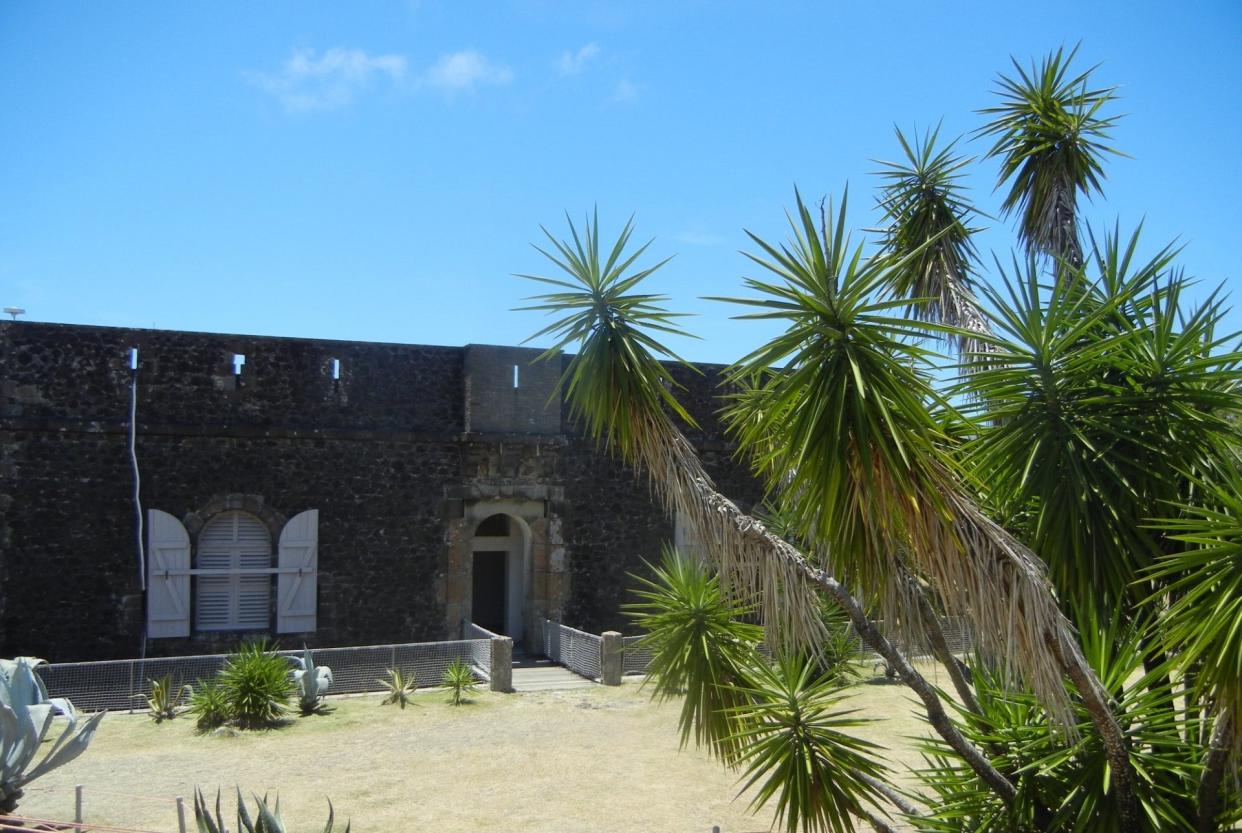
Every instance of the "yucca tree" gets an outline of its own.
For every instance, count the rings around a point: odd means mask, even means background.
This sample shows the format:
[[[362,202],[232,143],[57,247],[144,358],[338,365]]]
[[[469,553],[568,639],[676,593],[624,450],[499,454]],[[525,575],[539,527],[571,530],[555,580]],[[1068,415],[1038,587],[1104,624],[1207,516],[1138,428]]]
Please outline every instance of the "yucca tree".
[[[1134,610],[1150,590],[1135,581],[1168,545],[1163,533],[1150,527],[1150,519],[1177,516],[1192,487],[1185,473],[1214,469],[1237,431],[1230,418],[1242,404],[1238,386],[1241,355],[1231,351],[1236,335],[1215,334],[1225,310],[1215,297],[1193,307],[1183,302],[1185,282],[1171,266],[1174,251],[1167,247],[1141,263],[1136,256],[1139,234],[1124,240],[1113,233],[1091,254],[1092,274],[1080,269],[1074,281],[1046,285],[1033,258],[999,271],[1004,290],[990,291],[992,326],[998,335],[985,361],[964,376],[958,391],[971,394],[965,407],[977,418],[977,436],[964,448],[962,465],[1003,521],[1016,528],[1048,565],[1051,578],[1077,620]]]
[[[1004,215],[1018,214],[1017,234],[1028,252],[1054,259],[1058,275],[1064,266],[1074,270],[1084,263],[1079,231],[1078,196],[1101,192],[1104,155],[1119,153],[1105,142],[1118,117],[1102,115],[1102,108],[1114,99],[1114,88],[1094,88],[1090,81],[1091,69],[1072,75],[1070,69],[1077,52],[1077,46],[1067,53],[1062,47],[1026,69],[1013,59],[1015,77],[1000,75],[996,84],[1001,103],[979,111],[992,119],[978,133],[995,139],[986,156],[1000,160],[997,188],[1009,186],[1001,206]]]
[[[938,449],[937,421],[926,415],[925,400],[934,397],[924,370],[924,352],[904,339],[923,337],[927,330],[887,314],[904,302],[878,299],[895,263],[888,255],[870,259],[845,244],[843,210],[832,217],[833,237],[822,240],[809,210],[799,199],[791,248],[776,249],[755,238],[783,282],[750,284],[772,296],[743,302],[764,308],[754,316],[787,319],[791,328],[778,345],[753,353],[734,375],[754,377],[783,362],[787,369],[770,375],[787,405],[801,408],[795,419],[782,420],[755,443],[763,473],[778,480],[799,523],[851,570],[851,581],[889,601],[900,599],[884,570],[891,553],[900,547],[917,556],[916,568],[932,581],[950,611],[970,618],[988,653],[1011,662],[1054,715],[1069,727],[1072,711],[1060,675],[1069,674],[1096,719],[1113,760],[1121,805],[1135,813],[1125,750],[1102,687],[1087,666],[1051,594],[1038,559],[984,515],[959,485]],[[683,413],[657,355],[673,355],[640,329],[646,321],[666,332],[674,330],[658,296],[632,292],[638,281],[626,273],[634,258],[622,256],[631,231],[628,225],[606,260],[600,257],[598,224],[590,220],[583,234],[571,225],[571,243],[549,236],[557,255],[547,254],[569,278],[536,278],[559,288],[528,309],[572,312],[540,332],[558,336],[546,357],[571,344],[578,348],[562,378],[572,411],[594,437],[649,474],[658,498],[694,525],[730,591],[755,600],[777,642],[813,638],[822,631],[814,592],[824,592],[846,611],[859,634],[890,663],[920,697],[934,727],[1004,799],[1013,799],[1014,787],[952,724],[938,695],[865,615],[865,606],[823,564],[813,563],[717,492],[690,444],[672,420]]]
[[[628,271],[646,245],[631,255],[625,253],[633,227],[628,223],[606,258],[602,260],[597,219],[592,218],[581,232],[570,222],[570,240],[559,240],[544,229],[552,250],[538,249],[563,271],[563,277],[522,276],[556,287],[557,291],[537,296],[528,308],[562,315],[532,338],[552,333],[556,342],[542,354],[550,360],[568,345],[577,348],[560,380],[572,414],[598,442],[648,474],[658,498],[669,512],[678,512],[690,522],[716,564],[726,591],[758,604],[772,642],[814,643],[824,633],[817,594],[822,592],[845,611],[858,635],[888,662],[919,697],[934,728],[1002,795],[1012,795],[1012,786],[953,725],[937,691],[867,616],[866,606],[821,565],[815,563],[717,491],[690,443],[674,421],[674,415],[692,425],[693,421],[676,400],[670,374],[658,357],[677,359],[674,354],[642,329],[677,333],[674,316],[661,307],[664,297],[632,291],[659,266]]]
[[[987,332],[987,322],[975,299],[972,284],[979,261],[972,237],[980,230],[971,225],[978,213],[967,196],[961,181],[973,159],[955,154],[955,142],[939,143],[939,126],[920,135],[917,130],[910,139],[899,129],[894,130],[905,159],[895,162],[879,160],[881,184],[877,200],[883,214],[882,247],[904,261],[904,268],[892,272],[890,289],[896,297],[910,300],[908,311],[914,318],[949,325],[955,329],[944,331],[950,344],[963,352],[972,353],[985,349],[985,345],[968,334]]]

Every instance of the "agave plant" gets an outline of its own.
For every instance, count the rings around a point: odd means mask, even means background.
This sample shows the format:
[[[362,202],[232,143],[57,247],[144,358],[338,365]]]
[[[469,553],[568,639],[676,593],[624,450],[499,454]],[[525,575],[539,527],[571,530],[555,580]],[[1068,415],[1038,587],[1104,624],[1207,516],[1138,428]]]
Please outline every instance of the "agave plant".
[[[333,682],[332,670],[326,666],[315,666],[311,650],[304,647],[304,653],[302,657],[291,658],[299,667],[293,671],[292,677],[299,696],[298,704],[301,714],[306,715],[314,713],[322,708],[322,699]]]
[[[20,657],[14,660],[0,660],[0,813],[9,813],[15,809],[26,784],[74,759],[87,748],[104,713],[100,712],[85,720],[80,727],[76,711],[68,700],[62,698],[48,699],[45,687],[33,671],[43,660],[27,657]],[[39,763],[32,765],[57,713],[66,717],[66,726]]]
[[[247,808],[239,788],[237,794],[237,833],[285,833],[286,827],[280,815],[279,798],[274,805],[269,805],[266,795],[261,798],[255,795],[257,811],[253,818]],[[196,827],[199,833],[230,833],[223,820],[220,793],[218,789],[213,811],[207,803],[201,789],[196,788],[194,806]],[[334,809],[329,798],[329,815],[322,833],[333,833],[334,825]],[[347,822],[343,833],[349,833],[351,823]]]
[[[468,702],[467,695],[472,694],[477,690],[476,680],[470,667],[458,657],[446,668],[442,676],[441,684],[448,690],[447,702],[455,706]]]
[[[403,710],[409,703],[416,689],[416,682],[413,674],[407,675],[399,668],[389,668],[386,673],[388,679],[376,679],[383,686],[387,693],[380,705],[396,704]]]
[[[145,699],[149,716],[157,723],[174,718],[181,710],[181,702],[183,695],[191,688],[175,682],[173,676],[169,674],[161,678],[148,680],[151,692],[147,695],[140,694],[132,695],[136,698]]]

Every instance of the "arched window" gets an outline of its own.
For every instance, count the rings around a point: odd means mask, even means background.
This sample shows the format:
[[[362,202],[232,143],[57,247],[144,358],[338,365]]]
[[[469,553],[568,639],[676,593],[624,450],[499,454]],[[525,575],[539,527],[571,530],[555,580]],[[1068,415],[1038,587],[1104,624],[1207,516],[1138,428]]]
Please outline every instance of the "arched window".
[[[198,537],[196,566],[198,575],[195,598],[195,629],[201,631],[224,630],[267,630],[270,626],[270,607],[272,576],[272,549],[270,536],[266,527],[257,517],[241,511],[227,511],[215,516],[205,524]]]
[[[275,632],[280,633],[312,633],[317,628],[318,509],[306,509],[282,524],[274,560],[269,526],[250,512],[230,510],[213,515],[199,530],[194,545],[194,564],[191,568],[191,537],[181,521],[163,510],[149,509],[148,514],[147,633],[150,638],[190,637],[192,607],[194,631],[271,630],[273,623],[272,586],[276,575]]]

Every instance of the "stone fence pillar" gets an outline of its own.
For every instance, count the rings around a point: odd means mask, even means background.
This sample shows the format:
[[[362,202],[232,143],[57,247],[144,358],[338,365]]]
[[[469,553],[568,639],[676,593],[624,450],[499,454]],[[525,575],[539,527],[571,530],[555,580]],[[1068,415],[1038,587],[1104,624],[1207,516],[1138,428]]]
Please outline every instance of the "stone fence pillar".
[[[602,634],[601,659],[601,681],[603,685],[618,686],[622,683],[624,644],[622,634],[615,631],[607,631]]]
[[[513,641],[511,637],[494,636],[491,641],[490,690],[500,692],[512,692],[512,669]]]

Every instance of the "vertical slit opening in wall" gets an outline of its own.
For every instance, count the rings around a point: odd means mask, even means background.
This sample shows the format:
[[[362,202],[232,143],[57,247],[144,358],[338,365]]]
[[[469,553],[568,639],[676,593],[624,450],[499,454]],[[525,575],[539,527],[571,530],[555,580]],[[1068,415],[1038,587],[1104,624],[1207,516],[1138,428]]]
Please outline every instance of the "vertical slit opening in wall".
[[[331,358],[331,378],[335,381],[339,381],[341,369],[341,361],[337,358]]]
[[[246,362],[245,354],[235,353],[232,360],[233,371],[235,376],[239,376],[242,374],[242,370]]]
[[[513,371],[513,378],[512,385],[514,389],[519,389],[519,365],[514,364],[512,369]]]

